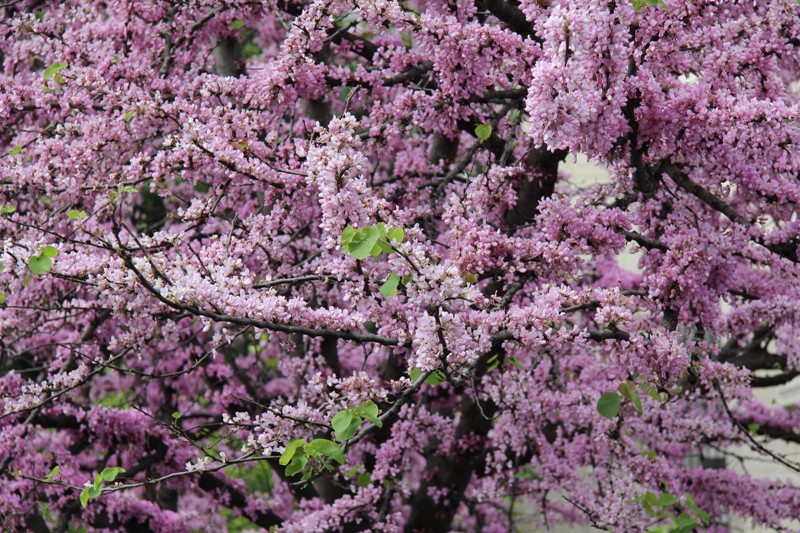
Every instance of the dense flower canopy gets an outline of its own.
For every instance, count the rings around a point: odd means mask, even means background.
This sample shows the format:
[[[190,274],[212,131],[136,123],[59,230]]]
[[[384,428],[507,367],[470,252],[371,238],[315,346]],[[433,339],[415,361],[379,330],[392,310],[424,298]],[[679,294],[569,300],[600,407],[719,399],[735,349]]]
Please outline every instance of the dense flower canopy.
[[[771,438],[800,443],[800,413],[755,401],[753,388],[789,382],[800,369],[800,257],[800,125],[800,7],[795,0],[435,0],[5,1],[0,6],[0,337],[0,523],[10,531],[365,531],[500,531],[545,529],[567,521],[615,531],[726,531],[730,515],[774,528],[800,511],[800,487],[695,460],[706,451],[747,445],[790,471],[800,464],[763,446]],[[607,169],[611,180],[579,187],[558,167],[581,152]],[[617,257],[631,249],[639,255],[636,272],[620,268]]]

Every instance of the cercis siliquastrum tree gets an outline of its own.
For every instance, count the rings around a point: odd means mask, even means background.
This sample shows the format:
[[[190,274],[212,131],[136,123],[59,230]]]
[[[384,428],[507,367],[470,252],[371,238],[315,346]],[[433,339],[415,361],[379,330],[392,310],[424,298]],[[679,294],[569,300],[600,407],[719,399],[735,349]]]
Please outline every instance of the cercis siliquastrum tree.
[[[0,5],[0,230],[3,242],[0,279],[0,520],[7,531],[217,531],[275,527],[280,531],[526,531],[571,521],[614,531],[724,529],[730,515],[774,527],[800,510],[800,490],[787,481],[758,480],[739,468],[720,469],[691,459],[709,449],[725,454],[743,445],[792,472],[800,468],[794,458],[767,451],[768,440],[800,442],[798,413],[754,401],[753,388],[789,382],[798,372],[800,346],[794,332],[800,310],[798,104],[800,9],[795,0],[693,1],[292,1],[112,2],[17,0]],[[582,152],[610,173],[610,179],[578,187],[559,166]],[[616,260],[626,249],[638,252],[638,271],[623,270]]]

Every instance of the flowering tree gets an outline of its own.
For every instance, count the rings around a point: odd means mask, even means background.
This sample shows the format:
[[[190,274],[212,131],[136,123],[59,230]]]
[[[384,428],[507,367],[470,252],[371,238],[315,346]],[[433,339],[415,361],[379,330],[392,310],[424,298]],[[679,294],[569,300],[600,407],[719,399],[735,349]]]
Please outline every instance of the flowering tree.
[[[800,509],[800,488],[691,460],[699,453],[745,445],[796,472],[800,465],[764,446],[770,438],[800,443],[800,414],[755,402],[752,388],[789,382],[800,366],[799,172],[800,8],[795,0],[463,0],[73,1],[5,0],[0,9],[0,267],[0,522],[9,531],[314,531],[511,531],[571,522],[620,531],[724,531],[729,514],[775,528]],[[560,162],[580,151],[608,169],[611,181],[578,189],[559,169]],[[618,267],[618,255],[631,247],[640,254],[635,274]]]

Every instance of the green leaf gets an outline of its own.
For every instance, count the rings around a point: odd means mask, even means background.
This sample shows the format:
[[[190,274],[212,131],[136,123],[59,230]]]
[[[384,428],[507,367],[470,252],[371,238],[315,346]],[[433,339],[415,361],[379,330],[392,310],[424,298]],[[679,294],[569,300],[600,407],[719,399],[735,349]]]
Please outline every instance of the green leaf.
[[[49,257],[42,255],[38,255],[36,256],[31,256],[28,261],[28,265],[30,270],[33,274],[42,275],[47,273],[51,269],[52,265],[52,261]]]
[[[620,395],[615,392],[610,392],[602,395],[597,402],[597,411],[603,416],[610,419],[616,417],[618,413],[621,401]]]
[[[639,389],[645,394],[655,401],[661,401],[660,395],[657,387],[650,384],[646,382],[639,384]]]
[[[81,492],[79,498],[82,507],[86,507],[88,503],[89,495],[88,491],[90,487],[85,487]]]
[[[171,414],[172,418],[177,421],[178,420],[182,417],[181,413],[177,411],[176,411]]]
[[[344,464],[345,460],[345,456],[344,451],[340,445],[328,439],[313,439],[306,447],[306,449],[325,456],[332,459],[340,464]]]
[[[367,258],[377,242],[380,236],[379,229],[369,226],[359,230],[354,236],[349,248],[350,255],[357,259],[363,260]]]
[[[342,442],[344,442],[352,438],[357,433],[360,428],[362,423],[362,419],[357,416],[352,419],[350,424],[341,432],[337,432],[336,438]]]
[[[335,414],[332,419],[332,427],[334,431],[338,433],[344,431],[351,423],[355,415],[353,411],[349,409],[344,409]]]
[[[58,256],[58,249],[52,246],[46,246],[41,249],[41,254],[51,258],[54,258]]]
[[[704,524],[709,525],[709,518],[707,513],[699,509],[692,495],[687,493],[684,496],[684,504],[687,508],[693,512],[695,516],[699,518]]]
[[[747,428],[750,433],[753,434],[757,434],[761,426],[757,423],[753,422],[749,424],[748,424]]]
[[[294,454],[291,463],[287,467],[285,472],[287,476],[293,476],[300,472],[307,465],[308,459],[305,455],[301,449]]]
[[[440,370],[436,370],[427,377],[423,383],[434,386],[442,383],[446,380],[446,376]],[[423,373],[420,369],[415,368],[410,371],[410,377],[412,381],[416,382]]]
[[[66,212],[67,216],[67,217],[74,220],[78,219],[82,219],[86,217],[86,212],[81,210],[70,210]]]
[[[5,214],[11,214],[15,212],[16,208],[13,206],[8,205],[10,206],[0,206],[0,213]]]
[[[286,446],[285,450],[279,460],[279,464],[283,466],[287,465],[294,456],[299,448],[303,447],[305,444],[305,439],[299,439],[291,442]]]
[[[373,334],[377,334],[378,332],[378,328],[376,323],[372,321],[369,321],[364,324],[365,329],[370,333]]]
[[[673,505],[679,501],[677,497],[670,493],[663,493],[657,498],[656,504],[661,507],[668,507]]]
[[[649,5],[652,6],[662,6],[667,9],[667,6],[664,0],[633,0],[632,2],[634,11],[639,11]]]
[[[102,492],[102,489],[96,486],[88,486],[83,489],[79,497],[81,505],[84,507],[86,507],[90,498],[95,498],[99,497]]]
[[[370,251],[370,256],[379,256],[383,252],[387,252],[387,253],[391,252],[391,248],[386,244],[379,239],[377,243],[373,247]]]
[[[362,488],[364,488],[370,485],[372,481],[371,479],[371,475],[368,473],[362,473],[358,475],[357,480],[357,485]]]
[[[635,386],[632,382],[625,382],[620,384],[618,389],[621,395],[631,401],[637,410],[639,414],[643,414],[643,407]]]
[[[376,426],[380,428],[382,425],[382,421],[378,418],[379,410],[378,406],[371,400],[367,400],[361,404],[356,408],[356,413],[362,417],[368,420]]]
[[[482,143],[489,139],[492,133],[493,129],[491,125],[487,124],[481,124],[475,127],[475,133],[480,142]]]
[[[18,154],[21,153],[22,149],[22,146],[14,146],[8,155],[13,156]]]
[[[44,477],[45,481],[52,481],[53,478],[58,474],[60,467],[61,466],[57,465],[50,471],[51,472]]]
[[[133,119],[134,115],[133,112],[129,111],[124,114],[123,119],[125,122],[129,122]]]
[[[387,297],[397,296],[398,292],[398,286],[400,279],[399,275],[394,272],[392,272],[387,279],[382,285],[380,289],[381,294]]]
[[[676,528],[681,531],[690,531],[692,527],[697,524],[697,519],[693,517],[687,513],[680,513],[677,517],[673,516],[672,519],[675,524]]]
[[[357,232],[356,228],[352,226],[346,226],[342,232],[341,237],[341,242],[342,248],[345,253],[349,253],[351,244]]]
[[[5,296],[4,292],[0,292],[0,304],[3,304],[5,301]]]
[[[44,71],[44,79],[47,80],[51,79],[53,76],[68,66],[68,63],[64,62],[54,62],[47,67]]]
[[[232,21],[231,25],[231,29],[233,30],[237,30],[243,27],[244,23],[243,19],[239,18]]]
[[[387,236],[389,240],[396,241],[398,243],[402,243],[404,239],[404,232],[403,228],[393,228],[387,232]]]
[[[362,423],[361,417],[352,410],[348,408],[337,413],[332,420],[332,426],[335,432],[335,438],[341,442],[344,442],[351,438],[356,434]]]
[[[118,467],[106,467],[100,474],[100,478],[105,481],[113,482],[119,474],[125,472],[125,469]]]
[[[436,370],[426,378],[425,383],[434,386],[440,384],[446,381],[446,377],[444,373],[440,370]]]

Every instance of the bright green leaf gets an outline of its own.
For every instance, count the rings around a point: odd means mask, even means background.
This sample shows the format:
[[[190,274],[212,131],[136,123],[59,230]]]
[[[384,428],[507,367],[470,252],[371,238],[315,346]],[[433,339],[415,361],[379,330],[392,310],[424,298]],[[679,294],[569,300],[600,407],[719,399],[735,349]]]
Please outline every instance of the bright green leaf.
[[[22,146],[14,146],[8,155],[13,156],[18,154],[21,153],[22,149]]]
[[[640,415],[643,411],[643,407],[635,386],[632,382],[625,382],[620,384],[618,389],[620,394],[631,401],[637,410]]]
[[[287,465],[296,453],[298,449],[305,445],[305,439],[298,439],[287,444],[285,450],[279,460],[279,464],[283,466]]]
[[[46,246],[41,249],[41,254],[48,257],[53,258],[57,257],[58,255],[58,249],[52,246]]]
[[[11,214],[15,212],[16,208],[13,206],[8,205],[10,206],[0,206],[0,213],[5,214]]]
[[[285,472],[287,476],[293,476],[300,472],[306,465],[308,461],[308,459],[305,455],[301,449],[294,454],[290,464],[286,468]]]
[[[113,482],[119,474],[125,472],[125,469],[118,467],[106,467],[100,474],[100,478],[105,481]]]
[[[446,381],[446,377],[444,373],[440,370],[436,370],[426,378],[425,383],[434,386],[440,384]]]
[[[377,243],[373,247],[370,251],[369,255],[373,257],[378,256],[383,252],[387,252],[387,253],[391,251],[391,249],[388,245],[384,243],[379,239]]]
[[[508,363],[517,368],[521,370],[524,370],[524,368],[520,362],[517,358],[512,356],[512,357],[507,358]]]
[[[231,29],[236,30],[241,28],[245,25],[243,19],[239,18],[232,21],[231,25]]]
[[[177,421],[178,420],[182,417],[181,413],[177,411],[176,411],[171,414],[172,418]]]
[[[361,417],[352,410],[346,409],[336,414],[332,420],[332,426],[335,432],[336,439],[341,442],[345,442],[351,438],[356,434],[362,423]]]
[[[53,76],[68,66],[68,63],[64,62],[54,62],[47,67],[44,71],[44,79],[47,80],[51,79]]]
[[[340,445],[328,439],[314,439],[306,446],[306,450],[312,451],[330,458],[339,463],[340,464],[344,464],[345,460],[345,456],[344,451]]]
[[[601,396],[597,403],[597,411],[603,416],[607,418],[613,418],[617,416],[621,401],[620,395],[615,392],[609,392]]]
[[[4,292],[0,292],[0,304],[3,304],[5,301],[5,294]]]
[[[75,220],[76,219],[81,219],[86,217],[86,212],[81,210],[70,210],[66,213],[68,218]]]
[[[379,411],[378,407],[373,401],[369,400],[364,402],[357,407],[356,412],[357,414],[366,419],[378,427],[382,427],[382,421],[378,417]]]
[[[489,139],[492,133],[493,129],[491,125],[487,124],[481,124],[475,127],[475,133],[480,142],[482,143]]]
[[[440,370],[436,370],[429,375],[425,380],[424,383],[434,386],[446,381],[446,376]],[[423,374],[422,370],[415,368],[410,371],[410,377],[412,381],[416,382]]]
[[[387,297],[397,296],[398,292],[398,286],[400,279],[399,275],[394,272],[392,272],[387,279],[382,285],[380,289],[381,294]]]
[[[332,421],[332,427],[334,431],[338,433],[345,430],[351,423],[355,415],[354,411],[347,409],[340,411],[333,416]]]
[[[667,6],[664,0],[633,0],[632,2],[634,11],[639,11],[649,5],[654,6],[663,6],[665,9]]]
[[[42,275],[47,273],[51,269],[52,265],[52,261],[49,257],[42,255],[38,255],[36,256],[31,256],[28,261],[28,265],[30,270],[33,274]]]
[[[88,503],[89,495],[88,496],[88,491],[90,487],[85,487],[81,492],[79,498],[82,507],[86,507]]]
[[[342,232],[341,237],[341,241],[342,249],[346,252],[344,253],[349,253],[351,244],[357,232],[356,228],[352,226],[346,226]]]
[[[58,474],[60,467],[61,466],[57,465],[50,471],[51,472],[44,477],[45,481],[52,481],[53,478]]]
[[[129,111],[124,114],[123,119],[125,122],[129,122],[133,119],[134,115],[133,112]]]
[[[396,241],[398,243],[402,243],[404,239],[404,232],[403,228],[393,228],[387,232],[387,236],[389,240]]]
[[[79,497],[81,505],[84,507],[86,507],[90,498],[95,498],[99,497],[102,492],[102,489],[96,486],[88,486],[83,489]]]
[[[366,259],[377,242],[380,236],[378,228],[369,226],[359,230],[355,235],[350,245],[350,254],[357,259]]]

